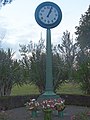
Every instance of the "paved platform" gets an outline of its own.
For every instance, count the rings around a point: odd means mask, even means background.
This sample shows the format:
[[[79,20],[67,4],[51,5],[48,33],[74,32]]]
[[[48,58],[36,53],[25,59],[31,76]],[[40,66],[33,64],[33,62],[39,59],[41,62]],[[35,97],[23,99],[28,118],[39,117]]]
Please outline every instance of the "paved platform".
[[[9,120],[44,120],[44,117],[42,116],[44,116],[42,111],[38,111],[38,113],[37,118],[33,118],[31,117],[31,113],[28,111],[27,111],[25,107],[20,107],[22,108],[17,108],[10,110],[6,111],[9,115]],[[52,120],[71,120],[71,116],[77,113],[88,111],[90,112],[90,108],[88,107],[74,106],[66,106],[65,110],[64,111],[64,117],[60,118],[60,116],[59,118],[56,112],[53,112],[52,116]],[[90,119],[90,116],[89,117]]]

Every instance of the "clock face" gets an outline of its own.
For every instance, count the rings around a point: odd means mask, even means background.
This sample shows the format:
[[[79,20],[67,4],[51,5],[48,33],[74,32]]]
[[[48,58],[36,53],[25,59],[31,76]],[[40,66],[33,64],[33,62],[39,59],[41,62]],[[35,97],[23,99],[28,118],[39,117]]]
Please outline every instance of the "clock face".
[[[41,3],[37,8],[35,12],[35,18],[37,22],[40,26],[46,28],[50,28],[48,29],[56,27],[60,22],[62,18],[62,13],[60,9],[55,3],[49,2],[43,2],[45,3]]]
[[[39,18],[43,23],[48,24],[52,24],[56,22],[58,18],[58,13],[57,9],[51,6],[46,6],[42,7],[39,13]]]

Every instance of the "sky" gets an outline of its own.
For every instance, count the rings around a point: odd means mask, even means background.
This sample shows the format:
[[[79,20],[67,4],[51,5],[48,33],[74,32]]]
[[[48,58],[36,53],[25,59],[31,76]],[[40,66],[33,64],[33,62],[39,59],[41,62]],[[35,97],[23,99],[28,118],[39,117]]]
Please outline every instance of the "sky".
[[[2,40],[2,42],[1,46],[2,46],[5,48],[11,48],[15,51],[18,51],[19,47],[19,44],[25,44],[27,45],[31,40],[35,43],[38,43],[39,39],[40,41],[41,34],[42,32],[42,38],[46,40],[46,29],[43,28],[39,26],[35,20],[35,19],[34,15],[36,7],[41,3],[46,1],[44,0],[15,0],[10,4],[5,5],[7,6],[3,6],[0,10],[0,40]],[[87,10],[90,4],[90,0],[49,0],[52,2],[56,3],[61,8],[62,14],[62,19],[59,25],[51,30],[51,38],[52,44],[57,44],[61,42],[61,38],[63,34],[67,29],[75,39],[75,37],[76,37],[74,33],[76,31],[74,27],[79,25],[79,21],[81,17],[81,14],[84,14]]]

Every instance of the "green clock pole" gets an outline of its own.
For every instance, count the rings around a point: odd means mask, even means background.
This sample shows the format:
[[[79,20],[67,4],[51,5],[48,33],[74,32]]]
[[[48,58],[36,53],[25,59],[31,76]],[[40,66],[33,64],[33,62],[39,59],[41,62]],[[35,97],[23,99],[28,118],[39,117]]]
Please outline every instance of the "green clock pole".
[[[53,88],[54,90],[53,86],[53,82],[52,69],[52,55],[51,42],[51,30],[49,29],[47,29],[46,40],[46,83],[45,90],[47,94],[51,94],[50,93],[52,94],[53,92]]]
[[[46,34],[46,77],[45,90],[43,94],[38,97],[38,99],[39,101],[45,99],[53,99],[60,98],[60,96],[55,93],[54,93],[53,89],[54,90],[53,82],[52,67],[52,55],[51,40],[51,30],[49,29],[47,29]]]

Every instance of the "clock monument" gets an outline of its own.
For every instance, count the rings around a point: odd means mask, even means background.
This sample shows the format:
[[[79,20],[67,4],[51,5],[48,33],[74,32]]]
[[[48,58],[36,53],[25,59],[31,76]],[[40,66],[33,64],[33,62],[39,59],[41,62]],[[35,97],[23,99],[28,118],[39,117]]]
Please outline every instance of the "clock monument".
[[[62,17],[62,13],[60,7],[56,4],[52,2],[44,2],[40,4],[36,9],[35,13],[35,17],[36,21],[41,27],[46,28],[46,79],[45,90],[43,94],[38,97],[38,100],[46,99],[55,98],[59,98],[60,96],[53,92],[53,82],[52,67],[52,57],[51,42],[51,29],[57,26],[61,21]]]

